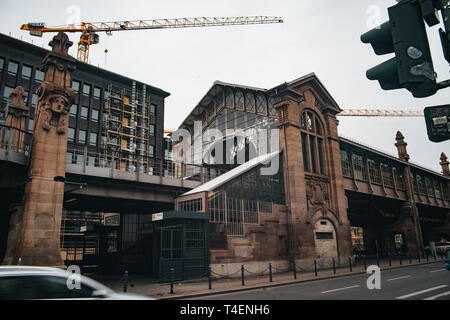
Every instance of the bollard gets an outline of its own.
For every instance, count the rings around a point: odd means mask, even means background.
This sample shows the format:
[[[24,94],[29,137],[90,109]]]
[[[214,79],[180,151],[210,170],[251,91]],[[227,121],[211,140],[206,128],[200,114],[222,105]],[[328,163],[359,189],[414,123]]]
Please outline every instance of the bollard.
[[[293,265],[294,279],[297,279],[297,273],[295,259],[293,259]]]
[[[208,287],[210,291],[212,288],[212,274],[211,269],[212,268],[208,267]]]
[[[390,253],[389,255],[388,253],[388,259],[390,268],[392,266],[391,257]]]
[[[429,260],[429,256],[427,251],[426,253],[426,260],[428,263]]]
[[[272,282],[273,281],[272,276],[272,265],[273,264],[269,263],[269,274],[270,282]]]
[[[124,274],[124,281],[123,288],[123,292],[127,292],[128,280],[128,271],[125,271]]]
[[[333,270],[333,274],[336,274],[336,266],[334,257],[332,258]]]
[[[380,265],[378,252],[376,255],[377,266],[379,267]]]
[[[348,258],[349,262],[349,271],[352,272],[352,261],[351,257]]]
[[[170,276],[170,294],[173,294],[174,292],[174,282],[173,284],[174,278],[174,268],[171,267],[169,270]]]
[[[421,263],[421,256],[419,251],[418,256],[418,262]]]
[[[366,257],[364,255],[363,259],[364,265],[364,270],[368,270],[367,269]]]
[[[436,261],[436,254],[434,252],[433,257],[434,255],[434,261]]]
[[[317,263],[315,259],[314,260],[314,268],[315,276],[319,275],[317,273]]]
[[[402,256],[400,253],[399,258],[399,262],[401,266],[402,264]]]
[[[412,264],[412,260],[411,253],[408,252],[408,255],[410,264]]]
[[[245,284],[244,275],[244,265],[241,265],[241,278],[242,286],[246,285]]]

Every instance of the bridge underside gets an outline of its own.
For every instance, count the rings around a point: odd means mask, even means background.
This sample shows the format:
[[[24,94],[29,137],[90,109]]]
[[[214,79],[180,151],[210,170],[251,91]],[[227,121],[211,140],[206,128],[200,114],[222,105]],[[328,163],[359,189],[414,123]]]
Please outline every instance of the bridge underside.
[[[409,203],[405,201],[381,197],[347,190],[346,194],[348,201],[348,216],[351,226],[363,228],[363,237],[364,247],[368,254],[378,254],[383,255],[409,252],[415,254],[419,251],[417,243],[413,215]],[[450,241],[450,225],[448,217],[448,209],[425,205],[417,204],[423,241],[425,246],[431,241],[439,241],[444,238]]]

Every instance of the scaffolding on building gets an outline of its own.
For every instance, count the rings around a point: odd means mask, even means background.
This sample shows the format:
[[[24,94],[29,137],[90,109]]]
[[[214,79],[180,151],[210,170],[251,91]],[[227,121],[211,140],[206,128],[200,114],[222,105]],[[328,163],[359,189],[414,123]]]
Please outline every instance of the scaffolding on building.
[[[146,171],[151,166],[149,157],[153,156],[150,151],[150,135],[151,131],[150,118],[150,97],[146,95],[146,87],[144,84],[141,95],[136,88],[136,82],[133,81],[131,92],[123,88],[115,88],[110,83],[106,96],[103,124],[104,134],[103,132],[104,149],[105,167],[113,167],[118,170],[135,172],[139,166],[139,168]]]

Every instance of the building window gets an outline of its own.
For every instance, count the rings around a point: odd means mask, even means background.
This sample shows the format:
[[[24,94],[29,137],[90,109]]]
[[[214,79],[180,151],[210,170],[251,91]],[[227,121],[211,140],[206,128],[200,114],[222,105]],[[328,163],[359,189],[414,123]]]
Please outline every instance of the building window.
[[[31,103],[32,107],[35,107],[37,102],[38,97],[37,94],[33,93],[32,96]]]
[[[32,67],[25,65],[23,65],[22,68],[22,78],[27,79],[29,80],[31,77],[32,71]]]
[[[419,190],[419,193],[424,194],[428,193],[427,192],[425,185],[424,178],[419,175],[417,175],[416,178]]]
[[[18,63],[13,61],[9,61],[8,66],[8,67],[7,71],[9,75],[16,76],[18,71],[18,65],[19,65]]]
[[[442,199],[441,191],[440,189],[440,185],[439,181],[435,180],[433,180],[435,193],[436,194],[436,198]]]
[[[375,160],[369,159],[367,161],[368,164],[369,174],[370,181],[373,183],[381,184],[381,180],[380,169],[378,164]]]
[[[237,90],[235,96],[236,108],[239,109],[244,109],[244,96],[242,92],[243,91]]]
[[[321,240],[325,239],[330,240],[328,239],[333,239],[333,233],[331,232],[316,232],[316,239],[323,239]]]
[[[84,165],[84,155],[80,153],[77,153],[76,156],[76,164],[79,165]]]
[[[256,109],[258,113],[266,113],[267,111],[267,102],[264,95],[260,94],[258,94],[256,98]]]
[[[150,157],[154,157],[154,146],[153,145],[149,145],[149,155]]]
[[[363,156],[361,155],[356,154],[352,154],[353,167],[354,175],[355,178],[360,180],[367,181],[368,179],[366,171],[366,168]]]
[[[87,84],[84,84],[83,87],[83,95],[85,96],[89,96],[91,92],[91,85]]]
[[[70,127],[68,129],[68,141],[73,142],[75,138],[75,129]]]
[[[156,107],[158,107],[154,104],[150,104],[150,115],[156,115]]]
[[[87,143],[86,142],[86,136],[87,132],[84,130],[79,130],[78,135],[78,143],[83,144]]]
[[[391,169],[389,165],[384,163],[381,163],[381,169],[383,180],[384,185],[391,187],[395,186],[393,184],[392,172]]]
[[[99,120],[99,111],[95,109],[92,110],[91,120],[94,122],[98,122]]]
[[[29,119],[28,122],[28,132],[31,132],[29,133],[33,132],[34,119]]]
[[[44,72],[40,70],[36,70],[35,73],[35,82],[41,83],[44,79],[45,72],[44,74]]]
[[[5,62],[4,58],[0,58],[0,72],[3,71],[4,67],[4,60]]]
[[[322,127],[319,118],[313,112],[309,111],[305,111],[301,116],[300,121],[302,144],[302,150],[304,166],[305,171],[321,174],[325,174],[324,170],[323,161],[324,154],[323,145]]]
[[[203,211],[202,200],[202,198],[199,198],[195,199],[183,201],[178,202],[178,210],[183,211],[199,212]]]
[[[435,194],[433,188],[432,182],[427,176],[425,179],[425,182],[427,190],[427,194],[430,196],[435,197]]]
[[[72,164],[73,162],[73,153],[71,152],[67,152],[66,155],[66,164]]]
[[[246,108],[246,110],[253,112],[255,111],[255,98],[252,92],[247,92],[245,96]]]
[[[3,91],[3,95],[5,98],[9,98],[11,93],[14,91],[14,88],[7,86],[5,86]]]
[[[77,117],[78,105],[76,104],[72,104],[70,111],[70,116]]]
[[[72,83],[72,89],[76,92],[74,93],[78,93],[80,88],[80,82],[78,81],[73,80]]]
[[[97,133],[91,132],[90,135],[89,144],[93,146],[97,145]]]
[[[88,119],[89,112],[89,108],[85,106],[83,106],[81,107],[80,118],[83,119]]]
[[[234,95],[232,90],[228,88],[226,88],[225,91],[225,105],[232,108],[234,107]]]
[[[405,183],[404,185],[403,175],[401,171],[401,170],[394,166],[393,168],[394,178],[395,184],[398,189],[405,189]]]
[[[149,133],[152,137],[153,136],[155,135],[155,126],[151,124],[150,123],[149,129]]]
[[[348,177],[352,177],[352,171],[349,157],[347,151],[341,149],[341,161],[342,165],[343,175]]]
[[[101,95],[101,89],[97,87],[94,87],[94,95],[93,93],[94,99],[100,99]]]

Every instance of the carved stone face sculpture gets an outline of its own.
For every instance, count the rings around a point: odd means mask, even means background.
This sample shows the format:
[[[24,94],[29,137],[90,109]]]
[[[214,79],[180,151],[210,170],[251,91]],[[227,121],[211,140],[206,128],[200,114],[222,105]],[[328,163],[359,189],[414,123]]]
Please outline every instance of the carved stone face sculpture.
[[[58,96],[56,97],[51,99],[50,101],[51,109],[53,113],[63,113],[66,108],[67,104],[67,100],[60,96]]]

